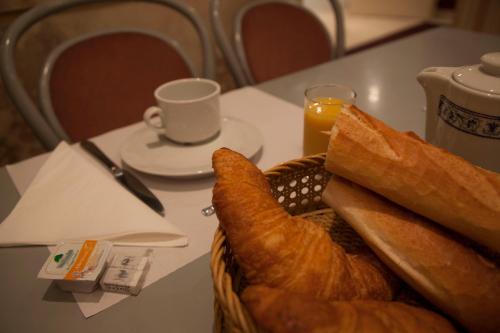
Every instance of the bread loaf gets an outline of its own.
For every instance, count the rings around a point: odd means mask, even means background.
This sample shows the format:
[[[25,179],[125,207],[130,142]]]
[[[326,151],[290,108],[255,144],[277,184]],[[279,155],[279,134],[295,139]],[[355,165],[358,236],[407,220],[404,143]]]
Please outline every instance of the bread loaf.
[[[410,135],[399,132],[352,106],[351,108],[340,113],[332,129],[325,164],[326,169],[380,194],[401,205],[495,250],[500,252],[500,175],[475,166],[461,158],[424,142]]]
[[[323,201],[332,207],[365,241],[382,261],[422,295],[465,326],[472,332],[498,332],[500,328],[500,269],[495,263],[486,259],[458,239],[456,235],[423,217],[413,213],[374,193],[338,176],[333,176],[323,193]]]
[[[411,333],[420,333],[424,332],[447,333],[456,332],[447,320],[435,313],[419,308],[397,302],[369,301],[340,301],[330,302],[311,299],[291,292],[259,286],[251,286],[244,290],[241,298],[257,324],[264,332],[281,333],[325,332],[346,333]]]

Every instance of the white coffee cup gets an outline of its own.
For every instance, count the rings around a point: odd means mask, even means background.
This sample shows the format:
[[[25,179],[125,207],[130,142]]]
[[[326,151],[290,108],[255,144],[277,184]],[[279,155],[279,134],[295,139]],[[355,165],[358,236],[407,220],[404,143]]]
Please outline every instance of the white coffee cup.
[[[145,122],[151,129],[173,141],[179,143],[198,143],[209,139],[217,135],[221,127],[219,99],[220,93],[220,85],[216,82],[208,79],[196,78],[188,78],[171,81],[160,86],[153,92],[157,102],[157,106],[149,107],[145,112],[143,118]],[[161,122],[152,120],[159,117]]]

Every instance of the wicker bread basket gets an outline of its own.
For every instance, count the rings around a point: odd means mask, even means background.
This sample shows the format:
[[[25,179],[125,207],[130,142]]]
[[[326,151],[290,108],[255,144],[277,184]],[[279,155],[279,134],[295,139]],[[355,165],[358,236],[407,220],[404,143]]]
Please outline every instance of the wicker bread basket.
[[[273,195],[280,204],[292,215],[300,215],[314,223],[318,223],[327,230],[334,241],[343,247],[347,253],[355,253],[371,251],[351,227],[321,201],[321,195],[331,175],[324,167],[325,154],[319,154],[287,162],[268,170],[265,174],[270,184]],[[257,332],[256,327],[238,296],[246,286],[246,282],[232,254],[231,248],[226,240],[224,231],[219,227],[216,231],[211,250],[211,260],[210,264],[214,286],[214,305],[215,327],[216,332]],[[421,307],[444,314],[405,283],[394,276],[399,287],[394,300]],[[486,258],[500,265],[500,254],[455,234],[456,239],[469,246]],[[459,331],[465,331],[460,325],[448,318]]]
[[[347,224],[335,216],[334,212],[321,201],[321,194],[330,177],[330,173],[324,169],[325,153],[283,163],[269,170],[265,174],[270,184],[274,196],[283,207],[292,215],[301,215],[312,221],[319,223],[330,232],[332,238],[346,249],[364,247],[364,243]],[[223,230],[219,227],[216,231],[211,250],[211,260],[210,264],[214,286],[214,298],[215,332],[257,332],[255,325],[240,300],[238,295],[244,288],[246,283],[233,256]]]

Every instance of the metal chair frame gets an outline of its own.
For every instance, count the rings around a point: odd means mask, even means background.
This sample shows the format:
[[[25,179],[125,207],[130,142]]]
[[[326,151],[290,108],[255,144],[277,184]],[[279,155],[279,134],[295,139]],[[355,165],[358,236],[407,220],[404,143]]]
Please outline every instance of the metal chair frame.
[[[325,26],[313,12],[291,0],[259,0],[253,1],[240,8],[235,17],[234,22],[234,34],[233,32],[234,48],[232,45],[222,24],[220,9],[220,0],[210,0],[210,16],[216,39],[216,40],[224,55],[228,64],[230,70],[238,86],[253,85],[255,81],[251,73],[246,56],[241,34],[241,29],[242,21],[246,13],[251,9],[262,4],[275,3],[282,3],[296,7],[308,13],[317,20],[324,29],[326,35],[331,40],[332,58],[333,59],[343,56],[345,52],[345,37],[344,16],[342,7],[337,0],[329,0],[335,16],[336,24],[336,43],[334,44]]]
[[[48,92],[48,83],[51,67],[57,55],[70,45],[90,37],[90,35],[83,35],[61,44],[53,50],[44,69],[40,84],[42,113],[28,94],[19,77],[15,65],[15,48],[21,36],[33,25],[45,17],[76,7],[95,3],[144,2],[159,4],[175,10],[190,21],[199,36],[202,48],[203,58],[203,77],[213,79],[215,75],[215,66],[212,45],[207,31],[194,9],[174,0],[142,0],[138,1],[122,0],[71,0],[67,1],[43,4],[36,6],[19,17],[9,27],[2,38],[0,53],[0,73],[5,84],[5,88],[14,105],[31,127],[38,138],[46,149],[50,150],[56,147],[59,142],[68,138],[52,109]],[[178,44],[169,38],[162,37],[160,38],[175,48],[184,59],[192,71],[192,64]],[[139,29],[121,30],[126,31],[145,32]],[[161,37],[157,33],[147,32],[156,37]]]

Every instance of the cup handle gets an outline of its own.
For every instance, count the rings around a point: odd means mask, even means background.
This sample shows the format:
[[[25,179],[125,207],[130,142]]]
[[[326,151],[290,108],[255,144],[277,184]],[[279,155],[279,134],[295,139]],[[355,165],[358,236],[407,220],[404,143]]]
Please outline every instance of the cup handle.
[[[151,107],[150,107],[144,112],[143,119],[147,126],[155,131],[160,134],[164,134],[164,126],[163,121],[160,116],[161,109],[159,107],[153,106]],[[160,119],[160,124],[158,125],[151,121],[157,115]]]

